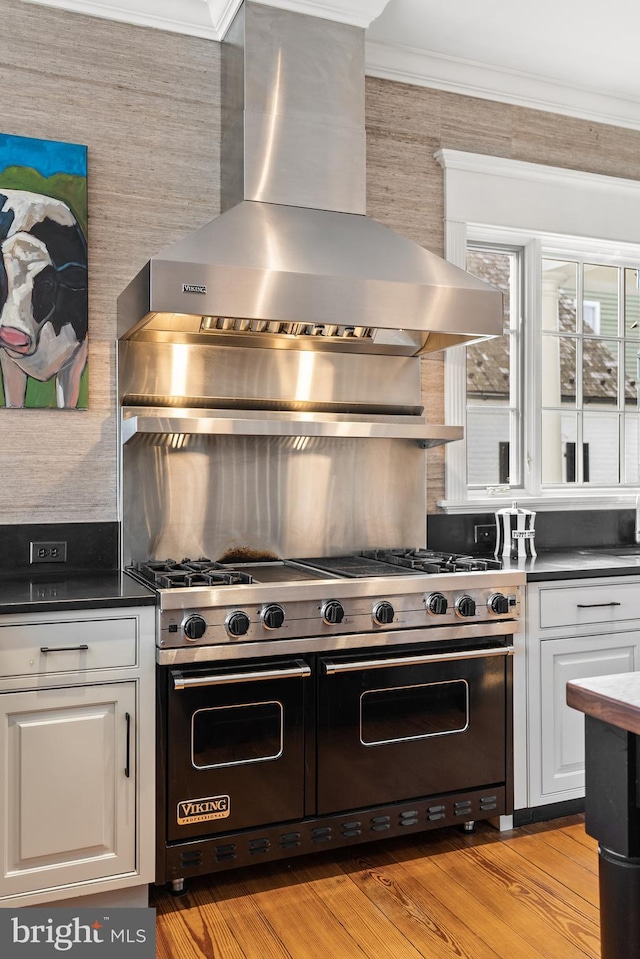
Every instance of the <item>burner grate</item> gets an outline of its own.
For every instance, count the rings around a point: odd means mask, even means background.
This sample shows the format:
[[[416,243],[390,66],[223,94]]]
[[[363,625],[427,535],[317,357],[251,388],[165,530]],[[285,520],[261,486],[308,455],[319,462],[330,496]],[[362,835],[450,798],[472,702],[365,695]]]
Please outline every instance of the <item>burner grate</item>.
[[[172,559],[136,563],[133,568],[148,582],[161,589],[170,588],[187,588],[199,586],[220,586],[248,584],[254,582],[253,577],[246,572],[227,568],[221,564],[206,558],[201,558],[197,560],[187,558],[179,562]]]

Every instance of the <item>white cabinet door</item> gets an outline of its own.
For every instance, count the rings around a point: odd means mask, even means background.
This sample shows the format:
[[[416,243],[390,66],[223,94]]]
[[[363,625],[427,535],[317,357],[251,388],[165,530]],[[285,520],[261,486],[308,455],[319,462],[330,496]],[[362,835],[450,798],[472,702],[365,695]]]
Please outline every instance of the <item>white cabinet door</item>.
[[[0,897],[133,872],[136,867],[135,795],[135,746],[136,682],[115,683],[0,694],[0,823],[3,835],[3,858],[0,875]]]
[[[566,705],[566,683],[571,680],[632,671],[640,667],[640,633],[635,631],[610,635],[544,640],[540,643],[541,741],[541,799],[547,802],[567,799],[566,791],[574,791],[575,796],[584,796],[584,715]]]

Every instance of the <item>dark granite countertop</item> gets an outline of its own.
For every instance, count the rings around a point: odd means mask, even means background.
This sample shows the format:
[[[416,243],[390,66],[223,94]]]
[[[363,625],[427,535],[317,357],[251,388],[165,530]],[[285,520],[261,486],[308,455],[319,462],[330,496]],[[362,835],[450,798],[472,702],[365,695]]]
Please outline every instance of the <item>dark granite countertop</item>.
[[[575,709],[602,721],[640,736],[640,672],[623,673],[567,682],[567,704]]]
[[[632,545],[607,548],[577,548],[564,551],[538,549],[538,556],[533,559],[524,559],[516,561],[504,560],[504,569],[525,571],[528,582],[567,579],[575,579],[611,576],[640,575],[640,546]]]
[[[155,594],[119,570],[101,570],[92,572],[38,573],[25,573],[0,576],[0,613],[48,612],[55,611],[108,608],[148,605],[155,605]]]

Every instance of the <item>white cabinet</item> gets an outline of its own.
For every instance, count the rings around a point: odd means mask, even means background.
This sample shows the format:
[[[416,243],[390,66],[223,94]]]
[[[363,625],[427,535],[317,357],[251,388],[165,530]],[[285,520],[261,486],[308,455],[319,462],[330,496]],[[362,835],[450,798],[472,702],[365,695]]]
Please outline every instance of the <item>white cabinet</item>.
[[[29,622],[0,616],[0,905],[31,905],[145,884],[154,879],[154,609],[143,608],[48,615]]]
[[[640,670],[640,579],[636,577],[612,577],[604,579],[561,581],[528,585],[527,589],[526,646],[526,723],[515,724],[526,729],[526,767],[520,756],[521,778],[516,780],[516,808],[533,807],[584,797],[584,716],[566,705],[566,683],[570,680]],[[516,702],[516,710],[524,708],[522,702]],[[523,748],[520,740],[515,749]]]

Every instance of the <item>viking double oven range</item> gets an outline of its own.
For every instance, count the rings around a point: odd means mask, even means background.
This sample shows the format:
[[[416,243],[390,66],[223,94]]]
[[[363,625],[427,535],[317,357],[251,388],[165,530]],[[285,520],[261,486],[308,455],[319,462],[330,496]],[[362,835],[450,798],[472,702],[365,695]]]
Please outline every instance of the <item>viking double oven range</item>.
[[[286,561],[213,563],[204,559],[138,563],[131,572],[158,591],[158,882],[170,882],[177,892],[194,875],[453,824],[466,824],[511,813],[511,641],[520,611],[520,577],[491,568],[498,564],[461,557],[436,556],[425,550],[366,551],[354,555]]]
[[[117,300],[122,566],[157,590],[158,762],[158,880],[179,886],[190,876],[350,843],[508,814],[511,810],[511,640],[517,628],[522,580],[517,573],[426,557],[427,449],[462,437],[462,428],[430,422],[423,414],[424,398],[441,367],[421,356],[503,332],[502,294],[365,214],[364,29],[244,0],[221,46],[221,215],[148,262]]]

